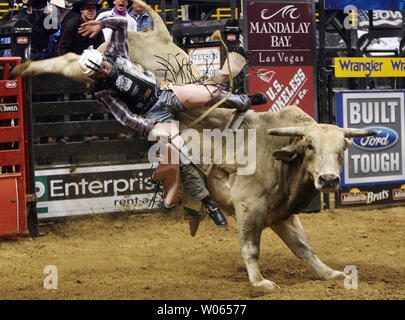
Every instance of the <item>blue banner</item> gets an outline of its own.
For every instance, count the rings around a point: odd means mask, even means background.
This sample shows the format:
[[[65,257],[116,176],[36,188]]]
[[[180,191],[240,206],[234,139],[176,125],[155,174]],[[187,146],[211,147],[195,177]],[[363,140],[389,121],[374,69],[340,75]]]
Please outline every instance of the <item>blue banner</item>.
[[[348,5],[354,5],[357,9],[368,10],[405,10],[405,0],[325,0],[325,9],[330,10],[342,10]]]

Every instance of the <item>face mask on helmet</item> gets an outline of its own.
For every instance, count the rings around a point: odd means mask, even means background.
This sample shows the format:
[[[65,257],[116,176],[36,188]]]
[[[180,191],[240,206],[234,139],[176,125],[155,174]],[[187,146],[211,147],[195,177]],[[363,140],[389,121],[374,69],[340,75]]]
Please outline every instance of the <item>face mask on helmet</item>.
[[[79,62],[81,68],[83,72],[84,73],[90,77],[92,77],[98,72],[102,65],[103,61],[103,55],[98,51],[94,49],[86,49],[82,54],[80,57]]]

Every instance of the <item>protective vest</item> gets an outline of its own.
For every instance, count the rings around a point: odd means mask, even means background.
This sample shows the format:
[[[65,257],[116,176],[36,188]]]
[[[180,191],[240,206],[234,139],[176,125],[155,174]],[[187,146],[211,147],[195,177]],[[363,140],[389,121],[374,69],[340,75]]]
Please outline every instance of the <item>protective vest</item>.
[[[149,110],[156,102],[158,98],[158,81],[154,74],[149,71],[142,68],[142,66],[133,63],[127,59],[117,56],[114,57],[108,56],[108,60],[113,64],[113,71],[108,80],[101,81],[97,79],[92,85],[92,91],[95,92],[107,89],[114,89],[120,93],[119,97],[123,100],[131,111],[136,114],[143,114]]]

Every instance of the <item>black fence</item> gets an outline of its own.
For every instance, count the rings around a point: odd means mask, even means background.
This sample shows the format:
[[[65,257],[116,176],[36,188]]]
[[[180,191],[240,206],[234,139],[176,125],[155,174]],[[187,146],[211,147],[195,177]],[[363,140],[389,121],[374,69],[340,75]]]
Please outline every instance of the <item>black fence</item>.
[[[68,80],[63,77],[52,75],[43,75],[31,78],[32,100],[34,115],[33,135],[34,141],[34,157],[36,166],[75,165],[102,163],[138,163],[142,161],[147,150],[147,140],[139,137],[135,132],[119,123],[108,111],[104,106],[93,99],[86,85]]]

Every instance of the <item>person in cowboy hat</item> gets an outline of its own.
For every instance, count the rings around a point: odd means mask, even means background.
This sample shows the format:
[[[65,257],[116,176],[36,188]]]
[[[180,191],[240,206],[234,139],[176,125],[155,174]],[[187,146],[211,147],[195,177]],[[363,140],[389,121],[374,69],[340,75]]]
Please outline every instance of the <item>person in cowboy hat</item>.
[[[90,37],[98,33],[101,28],[108,27],[113,28],[113,34],[104,54],[92,49],[85,50],[79,59],[79,63],[84,73],[92,78],[91,89],[94,97],[105,105],[120,123],[133,129],[144,136],[154,140],[171,135],[171,143],[162,143],[171,157],[168,163],[159,163],[155,176],[155,180],[162,180],[166,194],[162,204],[164,208],[169,209],[179,202],[178,191],[180,179],[187,191],[195,201],[201,201],[209,215],[217,226],[227,226],[227,221],[215,202],[211,197],[202,177],[194,166],[182,158],[172,161],[181,153],[184,157],[183,141],[178,132],[178,128],[174,121],[176,112],[202,106],[209,102],[213,104],[227,94],[215,80],[226,81],[230,74],[221,70],[220,76],[211,78],[210,83],[179,85],[174,84],[162,89],[154,74],[131,62],[128,55],[127,20],[121,17],[108,17],[101,20],[87,22],[81,26],[79,32]],[[236,109],[244,113],[253,105],[265,104],[268,98],[262,93],[258,93],[252,96],[232,94],[220,107]],[[246,63],[245,59],[238,69],[238,73]]]
[[[128,14],[127,10],[128,6],[133,3],[131,0],[110,0],[108,2],[109,6],[113,5],[112,9],[103,12],[98,15],[96,20],[100,20],[106,17],[113,17],[118,16],[127,19],[127,31],[134,31],[134,32],[138,31],[137,27],[137,23],[135,19]],[[107,27],[102,29],[103,31],[104,37],[107,42],[111,39],[112,29]]]
[[[104,37],[102,32],[99,32],[94,38],[84,37],[78,33],[78,29],[81,24],[96,18],[97,11],[101,6],[101,0],[77,0],[73,2],[73,9],[67,14],[62,23],[61,33],[56,50],[56,55],[60,56],[69,52],[73,52],[80,55],[83,51],[91,46],[96,48],[104,42]]]

